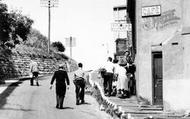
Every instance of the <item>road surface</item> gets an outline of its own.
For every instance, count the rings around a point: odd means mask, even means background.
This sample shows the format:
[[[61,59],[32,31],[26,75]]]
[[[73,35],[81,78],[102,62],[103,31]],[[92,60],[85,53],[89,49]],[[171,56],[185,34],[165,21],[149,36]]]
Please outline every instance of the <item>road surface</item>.
[[[88,95],[85,96],[85,98],[86,104],[80,105],[75,105],[75,91],[74,93],[75,88],[72,81],[72,76],[73,75],[69,74],[70,80],[71,86],[70,84],[70,89],[67,91],[66,96],[64,103],[64,108],[66,109],[56,109],[55,107],[56,103],[55,92],[55,84],[52,90],[49,89],[50,84],[51,76],[43,77],[40,78],[40,86],[30,86],[29,81],[30,80],[26,80],[21,82],[17,84],[14,84],[4,91],[0,96],[0,119],[110,119],[110,116],[104,112],[100,111],[99,108],[98,104],[94,98]]]

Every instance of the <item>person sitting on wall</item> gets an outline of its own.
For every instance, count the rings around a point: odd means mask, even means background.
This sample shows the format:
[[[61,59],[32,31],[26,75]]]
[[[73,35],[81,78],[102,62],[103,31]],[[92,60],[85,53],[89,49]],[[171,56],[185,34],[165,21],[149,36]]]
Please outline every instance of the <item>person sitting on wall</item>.
[[[111,96],[112,90],[113,75],[114,69],[114,64],[112,62],[112,58],[110,57],[109,56],[107,62],[106,62],[104,67],[106,70],[106,72],[104,76],[104,80],[103,84],[104,88],[104,92],[106,96]]]

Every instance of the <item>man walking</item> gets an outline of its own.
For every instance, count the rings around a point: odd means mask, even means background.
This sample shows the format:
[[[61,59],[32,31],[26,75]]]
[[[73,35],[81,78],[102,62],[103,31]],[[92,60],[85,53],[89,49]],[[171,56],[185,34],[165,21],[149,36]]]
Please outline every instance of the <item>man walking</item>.
[[[76,71],[75,70],[74,76],[74,80],[73,81],[75,85],[76,100],[76,105],[79,105],[80,100],[82,104],[85,103],[84,96],[85,90],[85,86],[86,82],[84,77],[85,75],[85,74],[82,68],[83,66],[83,64],[81,63],[78,64],[79,69]]]
[[[30,80],[30,85],[33,86],[33,81],[35,80],[36,81],[36,85],[39,86],[38,79],[39,69],[38,71],[38,66],[37,62],[33,61],[32,61],[30,66],[30,70],[32,73],[32,78]]]
[[[59,69],[60,70],[56,71],[55,72],[50,83],[51,84],[50,88],[51,90],[55,79],[56,79],[56,102],[57,100],[56,108],[61,109],[63,109],[63,104],[66,91],[66,88],[68,86],[70,85],[70,83],[67,72],[64,70],[64,66],[62,64],[61,66],[60,64]],[[67,82],[67,85],[66,84]]]

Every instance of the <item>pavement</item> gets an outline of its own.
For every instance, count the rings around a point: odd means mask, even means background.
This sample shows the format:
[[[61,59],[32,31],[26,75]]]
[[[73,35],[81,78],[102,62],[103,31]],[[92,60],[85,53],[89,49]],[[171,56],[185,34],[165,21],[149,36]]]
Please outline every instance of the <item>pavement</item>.
[[[161,107],[159,107],[148,105],[142,105],[137,96],[132,96],[129,98],[122,99],[115,96],[108,97],[104,95],[102,83],[103,83],[103,79],[99,76],[97,71],[93,71],[89,72],[89,84],[90,82],[91,86],[95,86],[99,89],[101,97],[102,97],[103,101],[102,100],[103,104],[99,103],[100,105],[100,110],[108,112],[113,118],[114,119],[183,119],[190,119],[190,117],[185,117],[184,115],[180,113],[168,112],[164,112]],[[5,84],[1,85],[0,86],[0,94],[4,93],[9,86],[15,84],[16,84],[21,80],[26,80],[26,79],[30,77],[23,77],[18,79],[21,79],[19,80],[11,79],[5,81]]]
[[[90,74],[90,76],[89,81],[92,86],[97,86],[100,91],[101,96],[103,99],[102,104],[104,108],[104,109],[101,110],[107,111],[106,110],[105,108],[109,108],[109,111],[106,112],[108,112],[116,119],[182,119],[180,118],[190,119],[190,117],[186,117],[183,113],[173,112],[168,112],[164,111],[162,107],[153,105],[148,105],[146,104],[136,96],[132,96],[129,98],[122,99],[115,96],[108,97],[104,95],[103,91],[103,87],[102,82],[103,84],[103,80],[101,77],[98,73],[98,71],[92,71]],[[113,116],[115,112],[117,112],[117,116]]]
[[[30,76],[22,76],[24,77],[12,78],[5,80],[4,84],[0,84],[0,94],[4,92],[9,86],[15,83],[18,83],[19,81],[26,80],[30,78]],[[42,75],[38,76],[41,77],[42,77]]]
[[[63,109],[56,109],[55,106],[56,101],[55,98],[55,84],[51,90],[49,89],[51,78],[52,76],[39,77],[39,82],[40,86],[30,86],[29,79],[26,78],[22,79],[19,78],[11,80],[12,79],[6,80],[5,84],[0,85],[1,92],[0,95],[0,119],[78,119],[76,118],[83,119],[111,119],[109,114],[99,110],[99,105],[95,99],[91,96],[89,95],[85,95],[85,104],[76,105],[75,102],[75,89],[74,85],[72,81],[72,74],[69,74],[70,82],[71,82],[70,87],[67,91],[63,107],[65,108]]]

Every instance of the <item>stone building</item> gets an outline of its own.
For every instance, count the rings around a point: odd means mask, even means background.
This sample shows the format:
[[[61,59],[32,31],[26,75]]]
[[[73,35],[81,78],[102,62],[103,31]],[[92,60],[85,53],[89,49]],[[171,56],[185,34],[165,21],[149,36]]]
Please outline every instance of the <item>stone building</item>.
[[[126,8],[126,4],[122,3],[123,5],[114,6],[113,8],[114,16],[114,22],[112,24],[112,30],[114,33],[115,38],[116,48],[115,58],[119,60],[119,62],[125,64],[126,62],[126,55],[125,57],[126,51],[131,52],[132,40],[131,23],[129,17],[128,18],[128,13]]]
[[[137,66],[137,70],[136,74],[137,80],[137,91],[138,95],[148,100],[151,105],[161,105],[165,111],[171,110],[180,111],[190,110],[190,97],[189,93],[190,87],[190,27],[190,10],[189,8],[190,4],[190,0],[136,0],[136,39],[137,52],[135,61]]]

